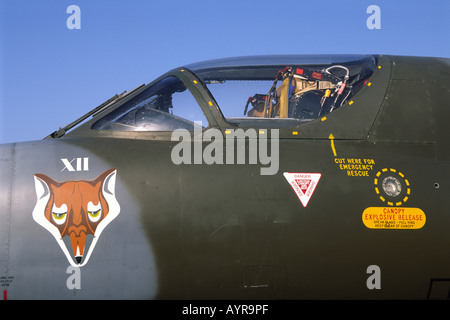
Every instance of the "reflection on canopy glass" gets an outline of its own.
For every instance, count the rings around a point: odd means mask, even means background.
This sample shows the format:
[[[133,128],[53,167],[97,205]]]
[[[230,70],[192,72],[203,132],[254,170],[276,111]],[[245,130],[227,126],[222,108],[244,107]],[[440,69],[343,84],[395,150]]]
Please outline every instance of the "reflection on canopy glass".
[[[169,76],[149,87],[141,93],[118,108],[93,125],[93,129],[102,130],[137,131],[172,131],[178,129],[194,130],[194,121],[202,121],[202,126],[207,127],[208,123],[200,107],[195,99],[180,79],[174,76]]]

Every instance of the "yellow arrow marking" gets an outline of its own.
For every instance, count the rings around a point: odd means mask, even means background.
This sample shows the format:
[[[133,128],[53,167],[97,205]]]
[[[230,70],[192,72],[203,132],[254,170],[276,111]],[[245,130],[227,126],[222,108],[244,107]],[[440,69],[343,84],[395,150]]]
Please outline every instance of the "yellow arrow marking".
[[[333,153],[335,157],[337,156],[334,144],[334,137],[331,133],[329,136],[329,138],[331,142],[331,146]]]

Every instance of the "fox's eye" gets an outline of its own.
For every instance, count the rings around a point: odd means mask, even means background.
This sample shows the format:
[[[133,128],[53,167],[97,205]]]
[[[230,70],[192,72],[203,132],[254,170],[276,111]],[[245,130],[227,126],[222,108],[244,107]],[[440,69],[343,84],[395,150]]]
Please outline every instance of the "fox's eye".
[[[91,218],[95,218],[94,219],[100,216],[101,211],[99,208],[99,210],[92,212],[93,211],[88,211],[89,214]]]
[[[67,215],[67,205],[63,204],[61,207],[57,207],[54,203],[53,205],[52,212],[52,216],[53,220],[56,224],[61,225],[64,223],[65,223]]]
[[[101,214],[102,212],[100,203],[99,203],[96,205],[95,205],[91,202],[88,203],[88,208],[87,208],[89,220],[92,222],[97,222],[101,218]]]
[[[65,220],[66,214],[67,213],[52,213],[53,217],[55,221],[55,222],[59,223],[59,224],[64,222],[63,219]]]
[[[98,210],[94,212],[89,211],[90,216],[94,218],[98,216],[100,214],[101,210]]]

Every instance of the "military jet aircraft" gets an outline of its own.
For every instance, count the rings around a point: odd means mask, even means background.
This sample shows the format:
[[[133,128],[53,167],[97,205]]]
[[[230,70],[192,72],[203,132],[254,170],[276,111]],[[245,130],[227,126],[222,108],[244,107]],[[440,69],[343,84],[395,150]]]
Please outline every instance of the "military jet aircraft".
[[[390,299],[447,299],[450,294],[450,192],[449,59],[377,55],[284,55],[243,57],[200,62],[172,70],[150,83],[115,96],[79,119],[41,140],[0,146],[0,285],[4,299]]]

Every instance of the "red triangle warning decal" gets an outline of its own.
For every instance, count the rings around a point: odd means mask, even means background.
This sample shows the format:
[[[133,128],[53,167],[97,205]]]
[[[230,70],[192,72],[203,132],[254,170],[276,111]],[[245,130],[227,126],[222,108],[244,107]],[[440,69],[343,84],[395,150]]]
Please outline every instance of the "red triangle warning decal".
[[[306,207],[321,177],[321,173],[298,173],[284,172],[283,174],[286,179],[293,189],[304,207]]]

